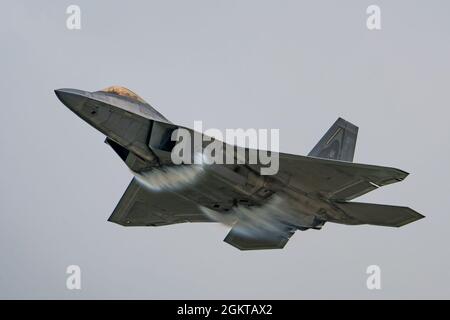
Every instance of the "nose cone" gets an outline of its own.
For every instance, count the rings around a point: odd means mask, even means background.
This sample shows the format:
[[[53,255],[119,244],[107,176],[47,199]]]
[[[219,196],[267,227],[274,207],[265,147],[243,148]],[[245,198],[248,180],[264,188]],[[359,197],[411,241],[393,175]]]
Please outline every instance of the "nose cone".
[[[109,105],[95,99],[90,92],[76,89],[68,89],[67,88],[54,90],[56,95],[60,101],[79,117],[98,130],[108,135],[109,131],[105,124],[105,123],[110,117],[112,107]]]
[[[59,100],[70,109],[76,113],[80,111],[82,107],[86,100],[86,92],[85,92],[81,90],[73,89],[62,88],[64,89],[58,89],[54,91]]]

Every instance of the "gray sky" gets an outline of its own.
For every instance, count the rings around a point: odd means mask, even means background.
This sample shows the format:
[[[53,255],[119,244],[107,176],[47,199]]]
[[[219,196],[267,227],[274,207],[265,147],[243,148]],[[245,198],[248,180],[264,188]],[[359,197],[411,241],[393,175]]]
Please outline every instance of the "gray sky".
[[[449,117],[450,83],[449,1],[205,1],[76,1],[11,1],[2,4],[0,14],[1,60],[0,91],[2,95],[0,137],[1,162],[0,171],[0,298],[436,298],[450,298],[450,220],[448,186],[450,179]],[[222,241],[228,230],[217,224],[184,224],[158,228],[125,228],[106,221],[132,177],[127,168],[103,141],[104,137],[64,107],[53,94],[55,88],[69,87],[93,91],[115,84],[131,88],[175,123],[191,127],[194,120],[202,120],[207,128],[279,128],[282,152],[306,154],[339,115],[360,126],[355,162],[394,166],[412,173],[404,182],[384,187],[358,199],[362,201],[410,206],[427,217],[400,229],[328,224],[320,231],[297,232],[282,251],[241,252]],[[74,263],[82,268],[82,291],[67,291],[65,268]],[[382,290],[370,292],[366,287],[366,266],[377,263],[382,269]],[[82,30],[69,31],[66,27],[66,7],[74,3],[82,8]],[[366,7],[378,3],[382,13],[382,31],[369,31],[366,27]]]

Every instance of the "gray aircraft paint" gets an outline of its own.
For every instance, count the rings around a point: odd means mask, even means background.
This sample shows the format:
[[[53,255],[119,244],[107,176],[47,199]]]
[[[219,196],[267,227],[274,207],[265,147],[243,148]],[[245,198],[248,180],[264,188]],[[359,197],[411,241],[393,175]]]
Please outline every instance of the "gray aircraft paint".
[[[218,221],[233,226],[225,241],[242,250],[283,248],[296,230],[320,229],[327,221],[345,224],[369,224],[398,227],[422,218],[420,214],[410,208],[346,202],[382,186],[403,180],[408,173],[392,168],[371,166],[351,163],[354,154],[358,127],[340,118],[335,122],[309,154],[309,158],[279,153],[280,172],[272,176],[259,175],[261,164],[249,163],[251,149],[245,149],[246,161],[242,164],[214,164],[206,165],[186,164],[173,165],[170,154],[175,145],[171,142],[172,132],[179,127],[171,123],[142,99],[127,89],[119,87],[112,87],[114,92],[89,92],[72,89],[55,90],[56,95],[66,106],[113,141],[109,143],[129,167],[138,179],[133,180],[109,220],[125,226],[154,226],[188,222],[203,222]],[[184,206],[187,201],[197,206],[197,212],[188,213]],[[189,135],[194,138],[195,132]],[[132,95],[134,99],[124,95]]]

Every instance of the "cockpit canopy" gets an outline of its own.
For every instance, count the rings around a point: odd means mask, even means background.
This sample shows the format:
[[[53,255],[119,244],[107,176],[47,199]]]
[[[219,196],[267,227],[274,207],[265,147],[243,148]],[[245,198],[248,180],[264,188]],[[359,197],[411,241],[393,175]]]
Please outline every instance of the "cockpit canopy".
[[[128,89],[124,87],[118,86],[111,86],[101,90],[99,91],[126,97],[138,101],[142,103],[147,104],[147,102],[140,97],[135,93]]]

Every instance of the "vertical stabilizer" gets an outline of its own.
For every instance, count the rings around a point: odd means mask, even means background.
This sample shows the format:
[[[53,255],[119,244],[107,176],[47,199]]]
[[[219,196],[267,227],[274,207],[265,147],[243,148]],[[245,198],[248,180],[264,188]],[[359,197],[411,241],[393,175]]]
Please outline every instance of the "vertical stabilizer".
[[[336,121],[317,144],[311,151],[308,156],[320,158],[339,160],[352,162],[355,150],[356,141],[357,139],[358,127],[347,121],[339,117]]]

